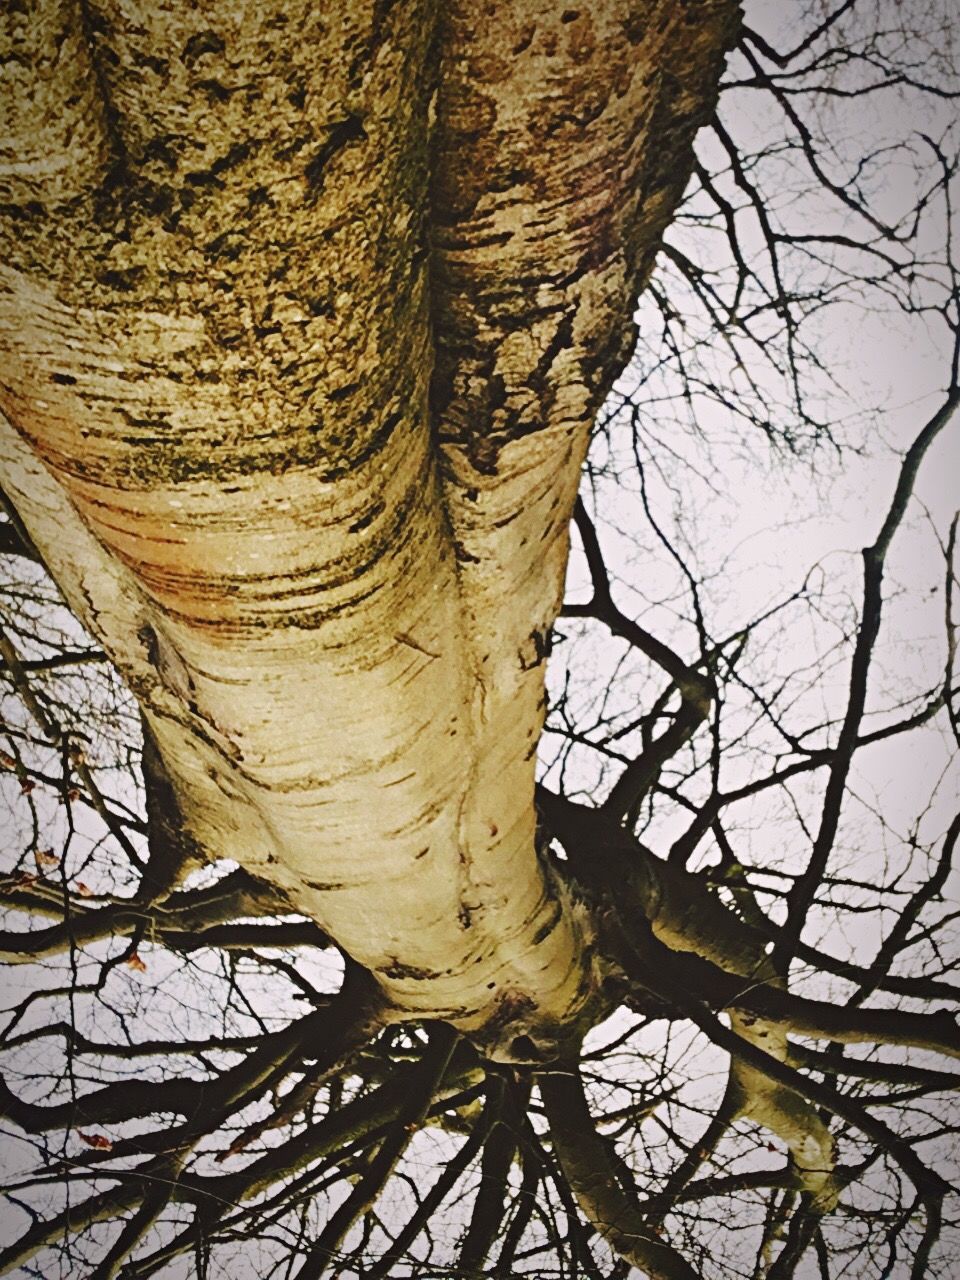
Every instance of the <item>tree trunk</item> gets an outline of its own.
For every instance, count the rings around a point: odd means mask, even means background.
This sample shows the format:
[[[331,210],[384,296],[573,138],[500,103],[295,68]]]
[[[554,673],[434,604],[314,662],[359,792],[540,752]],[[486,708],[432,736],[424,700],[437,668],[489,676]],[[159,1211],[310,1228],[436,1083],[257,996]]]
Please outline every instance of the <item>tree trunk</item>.
[[[513,1039],[549,1048],[590,1012],[599,978],[589,911],[537,857],[533,775],[544,706],[544,662],[561,598],[570,518],[593,415],[631,349],[630,312],[692,164],[692,135],[709,114],[737,13],[732,0],[615,2],[579,9],[526,0],[501,5],[361,4],[164,5],[42,2],[3,17],[10,120],[0,144],[0,361],[4,486],[73,608],[121,669],[138,699],[176,801],[181,838],[190,857],[231,858],[278,887],[376,978],[397,1015],[445,1017],[509,1058]]]

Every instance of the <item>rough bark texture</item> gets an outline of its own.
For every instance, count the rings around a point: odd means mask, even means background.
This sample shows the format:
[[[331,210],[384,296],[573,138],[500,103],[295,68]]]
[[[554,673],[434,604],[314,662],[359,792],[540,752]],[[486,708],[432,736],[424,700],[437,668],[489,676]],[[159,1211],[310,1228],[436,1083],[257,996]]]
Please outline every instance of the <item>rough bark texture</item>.
[[[588,914],[543,866],[535,849],[534,755],[542,724],[544,661],[567,562],[567,530],[593,415],[631,347],[630,311],[691,166],[693,133],[710,112],[736,5],[616,0],[581,10],[530,0],[433,6],[420,0],[324,6],[267,0],[263,5],[45,1],[6,8],[2,99],[11,116],[0,129],[0,386],[5,487],[73,607],[122,669],[141,703],[192,854],[235,859],[275,884],[369,970],[400,1013],[440,1015],[496,1041],[532,1032],[549,1046],[589,1003],[598,982]]]

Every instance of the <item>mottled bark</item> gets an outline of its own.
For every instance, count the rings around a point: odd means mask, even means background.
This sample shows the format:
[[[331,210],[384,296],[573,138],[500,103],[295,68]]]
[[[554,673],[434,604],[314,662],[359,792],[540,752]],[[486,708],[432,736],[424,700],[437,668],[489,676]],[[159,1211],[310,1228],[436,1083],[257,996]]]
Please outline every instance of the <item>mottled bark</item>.
[[[736,5],[615,1],[583,10],[519,0],[505,6],[398,4],[128,4],[45,0],[5,12],[5,103],[10,113],[0,141],[0,361],[4,486],[74,609],[124,673],[141,703],[188,857],[232,857],[279,889],[374,975],[399,1014],[445,1016],[508,1052],[513,1037],[548,1050],[590,1005],[598,980],[589,914],[537,857],[533,796],[534,755],[542,724],[544,658],[563,583],[569,521],[592,418],[631,347],[630,311],[691,166],[693,133],[710,112]]]

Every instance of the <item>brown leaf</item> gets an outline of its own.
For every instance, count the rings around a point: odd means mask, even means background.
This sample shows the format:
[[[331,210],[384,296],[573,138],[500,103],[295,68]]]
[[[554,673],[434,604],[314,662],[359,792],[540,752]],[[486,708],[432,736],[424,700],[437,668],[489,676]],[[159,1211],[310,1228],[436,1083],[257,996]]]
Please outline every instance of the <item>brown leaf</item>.
[[[31,793],[35,788],[35,783],[31,779],[25,778],[20,780],[20,789],[22,794],[26,795]]]
[[[147,972],[147,965],[140,957],[137,951],[134,951],[125,961],[126,966],[138,972]]]
[[[77,1131],[80,1139],[89,1146],[98,1150],[111,1150],[114,1142],[106,1136],[98,1133],[89,1133],[82,1131]]]
[[[50,850],[34,850],[34,859],[37,866],[41,871],[45,868],[54,868],[60,865],[60,858]]]
[[[16,769],[16,763],[15,759],[5,752],[0,751],[0,768],[11,771]]]
[[[88,897],[93,896],[93,891],[82,881],[77,880],[74,884],[74,889],[77,894],[82,897]]]

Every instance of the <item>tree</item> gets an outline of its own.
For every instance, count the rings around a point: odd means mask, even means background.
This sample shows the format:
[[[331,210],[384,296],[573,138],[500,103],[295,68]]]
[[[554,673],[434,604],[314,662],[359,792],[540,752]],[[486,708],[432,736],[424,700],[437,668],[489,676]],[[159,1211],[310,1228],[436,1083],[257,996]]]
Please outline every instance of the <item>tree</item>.
[[[602,1274],[791,1276],[812,1256],[823,1276],[863,1247],[936,1273],[947,1178],[925,1153],[958,1051],[943,896],[960,819],[942,821],[933,784],[884,872],[849,875],[857,761],[876,744],[939,727],[957,736],[953,605],[956,520],[940,533],[945,613],[935,680],[888,695],[880,637],[884,575],[923,459],[957,406],[957,279],[950,242],[955,152],[948,130],[848,159],[824,114],[853,92],[950,102],[957,81],[938,44],[938,10],[815,6],[792,41],[742,25],[731,2],[569,7],[398,5],[242,9],[40,4],[7,12],[2,344],[6,545],[16,566],[0,655],[11,696],[7,754],[16,863],[3,886],[14,914],[4,952],[39,965],[37,985],[13,1004],[0,1109],[42,1158],[12,1189],[31,1221],[0,1259],[10,1269],[53,1247],[67,1273],[130,1277],[228,1266],[232,1242],[252,1275]],[[903,456],[866,551],[856,611],[820,575],[726,629],[680,516],[667,528],[659,496],[698,489],[676,420],[688,412],[703,433],[728,423],[782,455],[840,446],[839,425],[820,414],[823,316],[862,295],[950,336],[947,389]],[[648,607],[606,554],[628,509],[679,576]],[[755,851],[749,825],[762,808],[794,829],[785,856]],[[633,374],[610,392],[636,340],[630,311],[661,250]],[[835,923],[855,911],[880,921],[866,959]],[[572,515],[587,599],[562,604]],[[919,172],[905,201],[877,176],[894,162]],[[607,642],[612,662],[587,693],[582,655]],[[810,629],[811,661],[794,660],[785,641],[797,617]],[[741,95],[768,104],[736,127],[724,105]],[[554,695],[544,741],[546,659],[557,644]],[[696,1053],[724,1086],[688,1088]],[[726,1196],[741,1204],[727,1229],[715,1217]],[[782,642],[790,671],[764,653]]]

